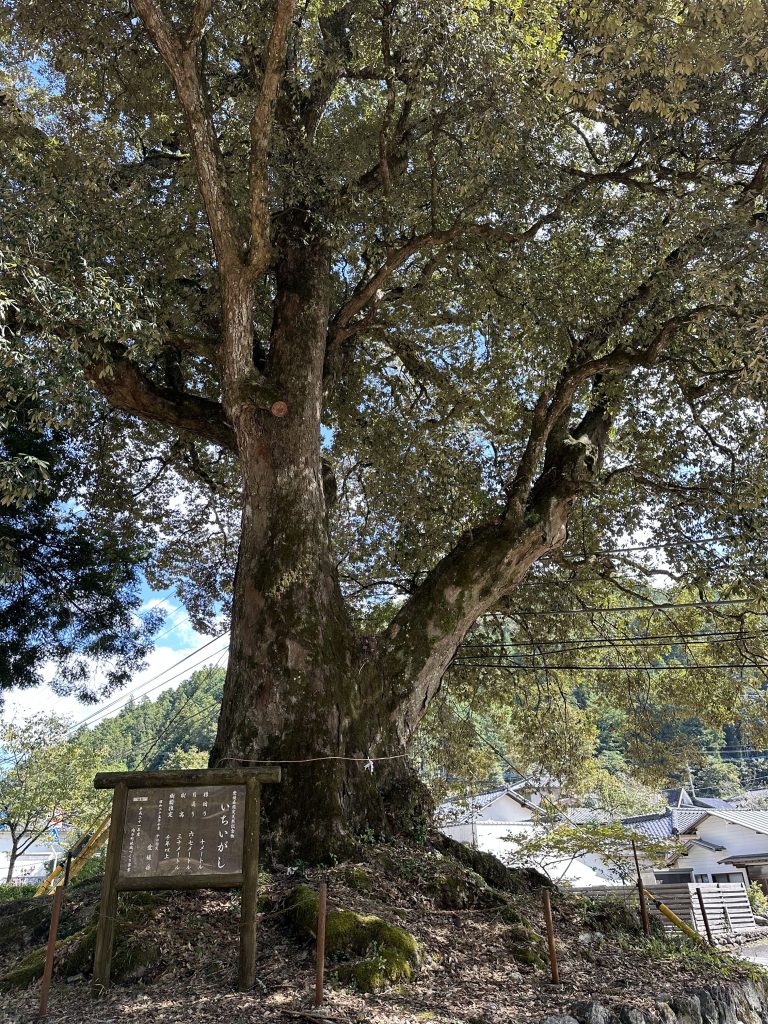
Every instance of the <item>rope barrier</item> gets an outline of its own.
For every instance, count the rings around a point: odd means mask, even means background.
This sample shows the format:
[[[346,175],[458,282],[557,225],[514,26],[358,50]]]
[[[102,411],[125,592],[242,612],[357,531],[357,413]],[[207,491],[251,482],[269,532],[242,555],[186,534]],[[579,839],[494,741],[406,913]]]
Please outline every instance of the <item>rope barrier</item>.
[[[226,757],[219,759],[223,762],[231,762],[256,765],[267,764],[303,764],[330,760],[356,762],[362,762],[365,766],[380,761],[387,761],[406,758],[410,755],[404,754],[388,755],[374,757],[335,755],[326,755],[303,759],[252,759],[233,757]]]

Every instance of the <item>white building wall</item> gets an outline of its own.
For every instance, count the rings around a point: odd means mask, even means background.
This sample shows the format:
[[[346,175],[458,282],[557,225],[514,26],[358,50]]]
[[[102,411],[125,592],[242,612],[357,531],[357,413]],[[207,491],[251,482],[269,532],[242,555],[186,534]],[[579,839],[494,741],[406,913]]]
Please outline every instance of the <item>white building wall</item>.
[[[745,886],[749,884],[746,870],[723,862],[731,857],[748,854],[768,853],[768,834],[756,831],[740,824],[734,823],[713,815],[703,820],[697,827],[696,837],[718,846],[723,846],[724,850],[711,850],[696,844],[692,845],[687,854],[680,856],[675,864],[668,867],[670,871],[692,871],[695,880],[696,875],[707,875],[698,881],[714,881],[713,876],[728,874],[736,876],[729,881],[736,881],[740,878]],[[651,871],[643,871],[643,878],[650,882],[654,880],[656,874]]]
[[[477,813],[476,818],[478,822],[496,823],[501,822],[531,822],[533,815],[532,808],[520,804],[509,796],[502,796]]]
[[[727,856],[754,853],[768,853],[768,834],[738,824],[732,823],[718,817],[712,816],[700,823],[697,830],[698,836],[703,839],[726,847],[726,851],[719,855],[721,859]]]
[[[676,871],[685,871],[690,870],[693,874],[692,880],[711,882],[714,874],[720,875],[728,873],[739,876],[743,883],[748,884],[746,874],[743,870],[733,866],[719,863],[722,859],[728,856],[729,850],[717,851],[712,851],[697,845],[693,845],[687,854],[681,855],[674,865],[670,865],[669,870]],[[695,875],[705,875],[708,877],[696,879]],[[737,881],[740,879],[732,878],[727,881]]]
[[[55,843],[48,843],[36,842],[25,853],[18,857],[14,865],[13,882],[18,884],[27,882],[38,884],[46,878],[49,872],[48,866],[55,854]],[[10,858],[11,840],[6,830],[0,828],[0,884],[5,884]]]
[[[505,863],[533,867],[552,878],[555,882],[575,886],[603,886],[623,883],[596,857],[587,857],[580,860],[567,859],[555,861],[547,861],[546,865],[532,860],[521,861],[515,859],[515,850],[520,843],[531,838],[534,828],[533,820],[530,816],[528,820],[511,821],[504,823],[498,820],[467,823],[443,826],[441,830],[447,835],[457,841],[494,855]],[[498,810],[498,802],[493,809]]]

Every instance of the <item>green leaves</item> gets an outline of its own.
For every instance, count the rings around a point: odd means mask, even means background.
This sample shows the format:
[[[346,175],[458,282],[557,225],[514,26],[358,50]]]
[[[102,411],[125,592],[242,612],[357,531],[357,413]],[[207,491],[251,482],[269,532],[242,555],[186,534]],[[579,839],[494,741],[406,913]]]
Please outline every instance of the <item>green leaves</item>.
[[[563,554],[533,570],[539,595],[520,587],[512,610],[535,609],[553,638],[564,634],[546,613],[592,573],[597,594],[613,602],[618,588],[642,591],[665,574],[685,593],[760,595],[764,584],[768,512],[766,441],[766,59],[768,39],[761,6],[750,0],[680,5],[666,1],[456,2],[373,4],[311,3],[295,19],[271,138],[267,190],[277,260],[296,221],[331,254],[326,390],[320,426],[317,407],[306,414],[335,468],[339,499],[329,519],[342,584],[358,620],[375,632],[460,538],[507,515],[511,485],[542,412],[569,373],[584,370],[530,470],[545,493],[559,450],[597,410],[609,421],[604,445],[592,446],[596,472],[575,498]],[[67,473],[47,481],[27,448],[5,458],[5,508],[45,492],[77,502],[98,536],[114,530],[156,586],[178,583],[197,623],[205,623],[226,602],[236,556],[241,482],[235,459],[192,433],[176,431],[112,389],[118,415],[91,388],[126,364],[156,397],[223,399],[221,269],[213,254],[185,121],[142,23],[117,2],[83,12],[66,0],[45,5],[6,4],[2,11],[4,89],[8,92],[2,136],[2,314],[0,414],[5,431],[22,422],[41,432],[66,429]],[[271,11],[263,5],[219,0],[210,18],[199,68],[235,212],[243,226],[248,206],[249,124],[259,92]],[[537,737],[533,760],[561,743],[564,773],[594,745],[597,714],[573,695],[582,684],[596,702],[619,687],[558,674],[515,690],[498,726]],[[684,676],[669,705],[641,667],[629,662],[622,676],[633,730],[651,705],[688,710],[705,700],[716,724],[739,713],[753,681],[717,676],[706,659]],[[245,351],[259,377],[273,373],[274,271],[270,267],[258,289]],[[638,535],[662,546],[660,556],[605,555]],[[530,494],[522,499],[521,525],[544,522]],[[189,3],[167,7],[180,26],[188,23]]]
[[[627,884],[636,876],[632,847],[633,842],[642,861],[662,866],[675,854],[682,852],[682,845],[676,840],[664,841],[651,838],[619,822],[574,824],[565,822],[538,831],[531,839],[520,842],[510,854],[515,863],[524,864],[532,862],[552,871],[555,878],[564,870],[564,865],[573,859],[595,856]]]
[[[103,801],[93,789],[93,776],[99,768],[99,758],[92,748],[67,740],[67,722],[50,715],[20,723],[5,723],[0,730],[0,820],[12,837],[14,857],[38,841],[45,843],[54,824],[65,824],[74,830],[69,835],[73,843],[82,832],[91,828],[104,812]]]

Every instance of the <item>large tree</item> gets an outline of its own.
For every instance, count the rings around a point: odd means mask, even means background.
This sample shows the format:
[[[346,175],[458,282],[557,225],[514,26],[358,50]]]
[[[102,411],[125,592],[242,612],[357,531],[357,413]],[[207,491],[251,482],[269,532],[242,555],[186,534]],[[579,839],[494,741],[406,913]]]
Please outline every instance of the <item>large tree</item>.
[[[4,4],[3,205],[8,339],[35,352],[46,401],[82,422],[98,417],[103,430],[87,432],[101,465],[100,510],[129,490],[138,532],[156,530],[159,575],[183,574],[189,606],[204,619],[232,564],[232,510],[241,512],[231,602],[231,649],[213,762],[286,761],[286,783],[272,795],[271,822],[289,846],[320,856],[357,826],[384,827],[388,807],[408,808],[411,783],[402,754],[467,633],[487,612],[524,601],[525,575],[568,543],[570,555],[586,562],[600,546],[640,532],[681,542],[670,555],[682,576],[702,585],[698,548],[683,541],[723,534],[716,584],[727,587],[737,564],[747,587],[763,568],[744,557],[743,537],[760,537],[765,515],[765,197],[768,168],[767,34],[763,5],[752,0],[518,2],[487,0],[324,0],[294,7],[293,0],[107,0],[95,6],[60,0]],[[372,775],[354,759],[383,758]]]

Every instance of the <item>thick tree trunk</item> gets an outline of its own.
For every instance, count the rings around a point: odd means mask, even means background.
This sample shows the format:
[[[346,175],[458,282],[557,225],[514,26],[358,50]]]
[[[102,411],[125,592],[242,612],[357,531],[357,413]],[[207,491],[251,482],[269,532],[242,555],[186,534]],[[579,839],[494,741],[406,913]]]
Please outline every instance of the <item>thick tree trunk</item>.
[[[232,419],[243,464],[244,494],[240,545],[233,600],[230,657],[217,737],[210,761],[219,765],[275,760],[283,767],[284,782],[263,795],[278,855],[320,860],[344,845],[355,830],[385,827],[381,765],[373,776],[364,767],[365,758],[393,753],[396,731],[374,699],[378,684],[374,663],[366,655],[346,608],[337,579],[328,537],[320,448],[322,375],[328,317],[329,254],[324,246],[290,250],[277,267],[277,294],[267,377],[288,410],[283,417],[233,403]]]
[[[382,832],[420,823],[429,800],[404,760],[405,747],[436,693],[459,644],[476,620],[522,579],[535,561],[563,542],[571,503],[599,466],[605,419],[600,408],[584,417],[575,434],[547,450],[542,474],[523,500],[511,502],[503,514],[468,531],[434,568],[376,642],[360,637],[351,621],[337,579],[328,532],[320,443],[323,373],[329,315],[330,250],[326,244],[307,237],[307,224],[299,220],[285,227],[275,272],[274,316],[264,375],[253,365],[251,332],[253,287],[240,273],[224,281],[224,404],[241,460],[244,488],[241,536],[234,592],[229,665],[212,764],[277,762],[283,767],[284,781],[264,794],[276,856],[319,860],[342,850],[356,831]],[[541,433],[539,457],[545,454],[546,434]],[[373,773],[364,767],[373,758]]]

